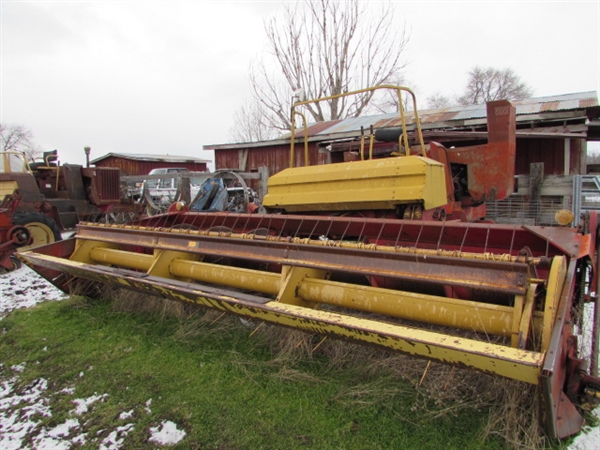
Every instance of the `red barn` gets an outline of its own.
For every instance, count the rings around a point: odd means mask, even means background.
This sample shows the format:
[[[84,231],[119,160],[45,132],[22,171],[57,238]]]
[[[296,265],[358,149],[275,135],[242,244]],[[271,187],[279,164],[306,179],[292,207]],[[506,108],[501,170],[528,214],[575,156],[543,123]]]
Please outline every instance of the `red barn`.
[[[584,92],[515,101],[517,126],[517,148],[515,168],[515,175],[527,175],[531,163],[544,163],[544,175],[573,175],[586,173],[586,160],[587,140],[598,140],[598,98],[596,92]],[[344,161],[349,151],[355,150],[363,129],[367,136],[371,127],[375,130],[399,126],[398,113],[393,113],[317,123],[309,126],[308,160],[310,165]],[[487,142],[486,105],[477,105],[450,107],[442,109],[418,111],[425,142],[438,141],[448,146],[474,145]],[[203,146],[204,150],[214,150],[216,168],[241,170],[251,172],[264,165],[273,174],[289,167],[290,140],[288,135],[272,141],[210,145]],[[301,129],[297,133],[295,156],[296,166],[303,165],[304,158],[303,133]],[[407,112],[408,133],[413,129],[412,112]]]
[[[208,171],[207,165],[212,161],[203,159],[187,156],[139,154],[121,153],[109,153],[90,162],[97,167],[115,167],[121,170],[122,175],[128,176],[147,175],[152,169],[159,168],[185,168],[192,172],[204,172]]]

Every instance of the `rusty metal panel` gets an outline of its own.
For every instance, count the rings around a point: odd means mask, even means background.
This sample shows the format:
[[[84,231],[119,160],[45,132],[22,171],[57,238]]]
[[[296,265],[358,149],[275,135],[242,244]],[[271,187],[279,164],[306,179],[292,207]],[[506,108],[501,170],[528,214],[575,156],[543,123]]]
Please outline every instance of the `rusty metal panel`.
[[[475,201],[497,200],[504,199],[513,192],[513,184],[516,148],[515,127],[515,109],[510,102],[504,101],[489,102],[487,106],[488,128],[488,143],[483,146],[462,147],[448,149],[448,158],[451,163],[465,164],[468,168],[468,189],[471,196]]]
[[[228,169],[240,169],[240,152],[248,151],[246,166],[243,170],[249,172],[257,171],[259,167],[268,167],[271,175],[279,172],[289,167],[289,159],[290,145],[276,145],[247,149],[232,149],[215,151],[215,167],[217,170]],[[328,152],[320,153],[316,143],[309,143],[309,165],[324,164],[328,162]],[[302,166],[304,159],[304,146],[301,144],[296,144],[295,153],[296,166]]]
[[[155,161],[128,159],[122,157],[110,156],[95,163],[96,167],[112,167],[120,169],[123,175],[128,176],[147,175],[152,169],[159,168],[184,167],[193,172],[203,172],[208,170],[206,162],[179,162],[161,161],[159,156]]]
[[[418,254],[414,252],[364,250],[358,246],[328,246],[318,242],[300,244],[296,241],[290,243],[287,239],[277,240],[250,239],[165,232],[153,229],[106,227],[80,224],[78,236],[83,241],[107,242],[119,245],[134,245],[150,248],[154,247],[197,254],[236,258],[275,264],[285,264],[320,269],[327,268],[334,271],[411,280],[419,280],[438,285],[451,285],[482,289],[493,289],[498,292],[517,294],[524,294],[528,267],[526,263],[497,261],[490,259],[461,259],[461,264],[457,266],[455,257],[434,254],[438,252]],[[360,261],[360,265],[356,265],[356,261]]]
[[[587,108],[598,105],[597,93],[593,92],[579,93],[512,101],[516,109],[517,117],[529,114],[564,111]],[[486,118],[486,104],[479,105],[457,106],[433,110],[424,110],[419,112],[420,119],[422,124],[431,124],[439,122],[441,126],[449,127],[443,123],[455,121],[455,122]],[[358,131],[362,125],[366,130],[371,124],[375,127],[383,127],[400,126],[399,120],[395,115],[383,114],[375,116],[367,116],[363,118],[354,118],[333,122],[325,122],[321,129],[310,135],[332,133],[351,130]],[[406,111],[407,123],[412,123],[413,113]],[[318,129],[311,128],[311,132]]]
[[[598,106],[598,102],[597,98],[591,96],[588,98],[586,98],[579,100],[578,105],[579,108],[589,108],[593,107]]]
[[[308,128],[308,132],[309,136],[320,134],[322,132],[343,121],[341,120],[336,120],[334,121],[328,121],[320,122],[313,124],[311,124]]]
[[[549,102],[543,103],[540,105],[539,112],[541,112],[556,111],[559,107],[560,106],[560,102],[556,101],[553,101]]]
[[[540,380],[542,395],[540,396],[542,421],[546,424],[546,431],[551,438],[565,438],[579,431],[584,421],[576,407],[563,391],[570,367],[566,363],[576,351],[576,345],[572,336],[572,328],[571,311],[575,281],[576,261],[572,260],[569,266],[567,279],[560,300],[556,320],[553,324],[550,346],[542,368]]]
[[[557,139],[517,139],[519,152],[517,152],[515,172],[516,175],[521,175],[530,174],[530,163],[544,163],[544,175],[564,175],[564,139],[559,138]],[[579,164],[579,161],[572,161],[572,167],[578,167],[573,164]]]
[[[341,120],[316,123],[309,126],[309,136],[314,140],[310,144],[310,165],[344,161],[343,155],[331,155],[326,151],[319,152],[316,141],[322,142],[345,136],[359,137],[361,126],[368,134],[371,124],[376,129],[401,126],[396,114],[382,114]],[[581,122],[587,108],[599,105],[596,92],[577,93],[513,101],[516,111],[517,125],[522,121],[541,120],[543,124],[547,123],[540,114],[555,113],[568,110],[565,117],[575,118]],[[556,139],[543,139],[531,138],[518,140],[518,151],[516,157],[516,174],[529,174],[529,164],[535,162],[543,162],[545,166],[545,175],[564,174],[564,135]],[[424,128],[442,130],[468,126],[471,132],[474,128],[485,134],[486,116],[486,105],[471,105],[419,111],[419,117]],[[247,170],[251,171],[261,166],[268,167],[271,174],[275,174],[289,166],[289,146],[282,143],[284,136],[273,145],[268,142],[256,143],[243,150],[248,152],[247,161]],[[233,144],[229,150],[225,144],[220,146],[213,146],[217,168],[239,168],[238,144]],[[580,143],[574,138],[571,143],[571,172],[579,173],[583,170],[581,158],[583,154]],[[468,141],[466,136],[448,136],[447,140],[439,132],[434,139],[460,146]],[[576,134],[573,129],[552,127],[540,127],[534,131],[542,133]],[[296,166],[303,165],[303,147],[299,143],[296,147]],[[408,124],[412,124],[412,114],[407,110],[406,119]],[[478,136],[483,140],[487,136]]]
[[[33,175],[29,173],[0,173],[0,183],[11,183],[16,181],[19,193],[22,196],[21,203],[30,203],[43,201],[43,196],[41,193],[37,182]]]
[[[120,190],[120,174],[119,170],[114,170],[111,168],[96,168],[97,178],[97,185],[98,193],[102,202],[106,202],[119,201],[121,197]]]
[[[239,154],[238,150],[234,149],[224,149],[219,151],[215,151],[215,170],[232,169],[236,169],[240,166],[239,158]],[[254,149],[249,153],[254,153]]]

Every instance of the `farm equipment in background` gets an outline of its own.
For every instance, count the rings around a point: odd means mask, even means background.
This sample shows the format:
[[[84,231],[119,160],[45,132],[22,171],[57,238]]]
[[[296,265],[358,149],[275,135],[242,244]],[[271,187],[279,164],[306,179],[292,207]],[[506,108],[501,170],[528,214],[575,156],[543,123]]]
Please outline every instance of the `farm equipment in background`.
[[[209,173],[187,172],[169,169],[154,169],[143,182],[140,196],[146,215],[150,216],[166,212],[171,207],[195,211],[254,212],[258,207],[258,193],[248,186],[246,179],[248,177],[258,178],[259,185],[262,181],[259,174],[244,173],[228,170],[219,170]]]
[[[513,192],[516,145],[516,129],[515,108],[506,100],[487,103],[488,143],[483,145],[448,148],[437,142],[424,143],[413,91],[393,86],[381,86],[340,95],[345,96],[383,88],[397,90],[401,100],[401,91],[409,92],[414,104],[413,146],[409,138],[409,125],[402,106],[397,122],[401,125],[370,132],[369,149],[365,148],[365,135],[361,140],[358,161],[308,166],[308,146],[305,120],[304,167],[295,167],[295,129],[292,125],[290,153],[290,167],[269,178],[268,191],[262,203],[266,210],[299,213],[337,214],[427,220],[451,220],[474,221],[485,219],[486,201],[502,200]],[[295,102],[292,111],[292,118],[297,115],[296,108],[320,102],[339,96]],[[374,156],[373,146],[377,140],[378,157]]]
[[[88,221],[123,222],[139,217],[142,208],[132,200],[121,195],[120,170],[115,168],[87,167],[70,164],[59,165],[57,151],[44,152],[42,161],[34,162],[30,164],[21,152],[4,151],[0,153],[0,266],[5,270],[10,270],[15,267],[15,259],[10,255],[18,249],[50,243],[60,239],[62,231],[73,230],[80,220]]]
[[[172,204],[180,201],[184,201],[188,204],[193,197],[197,194],[201,180],[205,177],[204,173],[198,174],[190,173],[187,168],[179,167],[173,167],[169,168],[160,168],[152,169],[147,176],[142,181],[139,195],[140,201],[144,203],[145,214],[152,215],[163,213],[167,211],[168,207]],[[155,175],[161,175],[161,178],[156,178]]]
[[[314,184],[305,184],[292,167],[271,178],[265,207],[306,214],[239,213],[181,209],[123,224],[79,223],[75,237],[19,253],[21,259],[62,291],[95,294],[102,285],[115,285],[242,316],[254,320],[361,343],[504,377],[537,386],[541,423],[550,438],[563,438],[578,432],[583,425],[582,400],[600,387],[597,356],[600,315],[598,311],[598,217],[594,212],[583,217],[579,228],[486,224],[481,208],[486,199],[502,197],[511,191],[513,170],[503,167],[514,159],[513,133],[506,126],[497,142],[493,137],[487,147],[439,151],[442,145],[423,142],[417,116],[413,140],[423,156],[414,156],[401,107],[400,120],[404,125],[396,149],[399,155],[389,173],[372,167],[380,160],[363,158],[346,164],[348,176],[336,175],[341,184],[327,189],[327,176],[319,180],[318,173],[340,174],[340,167],[313,167]],[[510,124],[515,111],[507,103],[493,103],[489,118]],[[385,193],[377,189],[381,173],[390,180]],[[593,328],[591,343],[582,339],[584,327]],[[384,211],[386,217],[356,217],[363,207],[365,216]],[[504,166],[496,172],[491,165],[497,156]],[[301,200],[298,188],[302,183],[306,200]],[[443,193],[429,193],[431,183]],[[451,217],[476,221],[447,220]],[[324,215],[331,206],[334,215]],[[292,156],[295,140],[292,132]]]

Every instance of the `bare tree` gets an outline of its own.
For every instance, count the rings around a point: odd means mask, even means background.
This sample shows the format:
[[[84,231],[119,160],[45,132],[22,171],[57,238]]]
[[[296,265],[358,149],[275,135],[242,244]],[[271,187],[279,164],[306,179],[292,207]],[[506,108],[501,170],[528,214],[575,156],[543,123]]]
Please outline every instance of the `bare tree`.
[[[267,114],[262,104],[257,102],[247,102],[234,114],[234,125],[230,131],[231,138],[236,142],[257,142],[274,138],[273,128],[268,125],[265,121]]]
[[[0,151],[20,151],[25,153],[29,160],[33,160],[40,152],[39,148],[33,143],[33,133],[27,128],[21,125],[9,125],[0,123]]]
[[[587,155],[587,164],[600,164],[600,153],[588,150]]]
[[[392,89],[375,92],[373,98],[368,105],[364,108],[363,112],[372,112],[377,114],[394,113],[400,111],[400,101],[404,109],[405,110],[412,110],[415,105],[413,105],[413,98],[408,92],[404,91],[398,97],[398,92]],[[402,86],[407,87],[409,86],[405,78],[402,74],[397,74],[385,82],[395,86]]]
[[[452,105],[452,99],[438,92],[427,98],[427,107],[433,109],[439,109],[446,108]]]
[[[489,101],[504,99],[515,100],[531,97],[533,91],[528,85],[521,81],[519,77],[510,69],[499,70],[492,68],[485,68],[475,67],[469,71],[469,77],[466,88],[463,94],[457,99],[459,104],[463,105],[480,104]]]
[[[262,123],[280,131],[289,130],[292,96],[317,99],[387,83],[399,76],[406,63],[401,59],[409,39],[404,27],[394,20],[394,11],[392,3],[378,4],[381,9],[375,14],[374,3],[357,0],[340,1],[328,0],[298,0],[294,3],[285,5],[283,14],[265,22],[268,50],[273,61],[257,60],[251,68],[252,99],[264,107]],[[307,106],[309,119],[315,121],[332,120],[360,115],[374,99],[371,91],[358,96],[336,98],[319,104]]]

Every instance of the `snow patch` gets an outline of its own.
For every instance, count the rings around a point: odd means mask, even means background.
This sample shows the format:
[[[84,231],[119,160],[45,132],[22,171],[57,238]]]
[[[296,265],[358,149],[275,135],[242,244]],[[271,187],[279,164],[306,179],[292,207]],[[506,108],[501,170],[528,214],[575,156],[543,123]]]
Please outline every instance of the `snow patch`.
[[[26,363],[22,363],[20,364],[11,366],[11,370],[12,370],[18,373],[22,373],[25,369],[26,365]]]
[[[36,273],[26,265],[14,271],[0,275],[0,319],[12,310],[31,307],[43,301],[56,301],[68,298],[65,294]]]
[[[45,428],[41,430],[40,434],[34,439],[35,448],[42,449],[55,449],[60,450],[64,449],[67,450],[71,448],[71,440],[65,440],[70,434],[70,429],[77,429],[81,426],[77,419],[68,419],[67,421],[47,431]]]
[[[186,436],[186,432],[182,430],[177,429],[177,425],[173,422],[164,420],[158,427],[150,428],[151,438],[150,436],[149,441],[160,445],[174,445],[180,442]]]
[[[129,424],[119,427],[110,433],[101,443],[98,450],[115,450],[120,449],[128,433],[134,429],[134,424]]]
[[[18,377],[14,377],[7,380],[3,380],[0,398],[0,440],[0,447],[4,450],[17,450],[23,448],[24,441],[29,434],[35,431],[39,424],[39,421],[35,419],[40,415],[50,417],[51,413],[47,399],[42,396],[47,389],[48,385],[47,381],[41,378],[36,380],[23,388],[22,393],[16,392],[14,387],[18,380]],[[48,446],[39,448],[53,448],[57,446]]]
[[[576,436],[572,443],[568,448],[568,450],[596,450],[598,447],[598,443],[600,440],[600,427],[591,427],[585,426],[580,434]],[[600,419],[600,408],[597,408],[592,412],[595,417]]]
[[[129,410],[131,411],[122,412],[119,416],[120,421],[121,420],[125,420],[129,419],[133,416],[134,412],[134,409]]]
[[[53,437],[62,436],[67,436],[71,428],[76,428],[80,425],[78,419],[69,419],[62,424],[58,425],[54,428],[49,431],[48,434]]]
[[[85,399],[75,399],[71,401],[76,404],[76,408],[72,412],[78,416],[88,412],[89,406],[97,401],[105,399],[109,395],[107,394],[98,395],[96,394]]]

